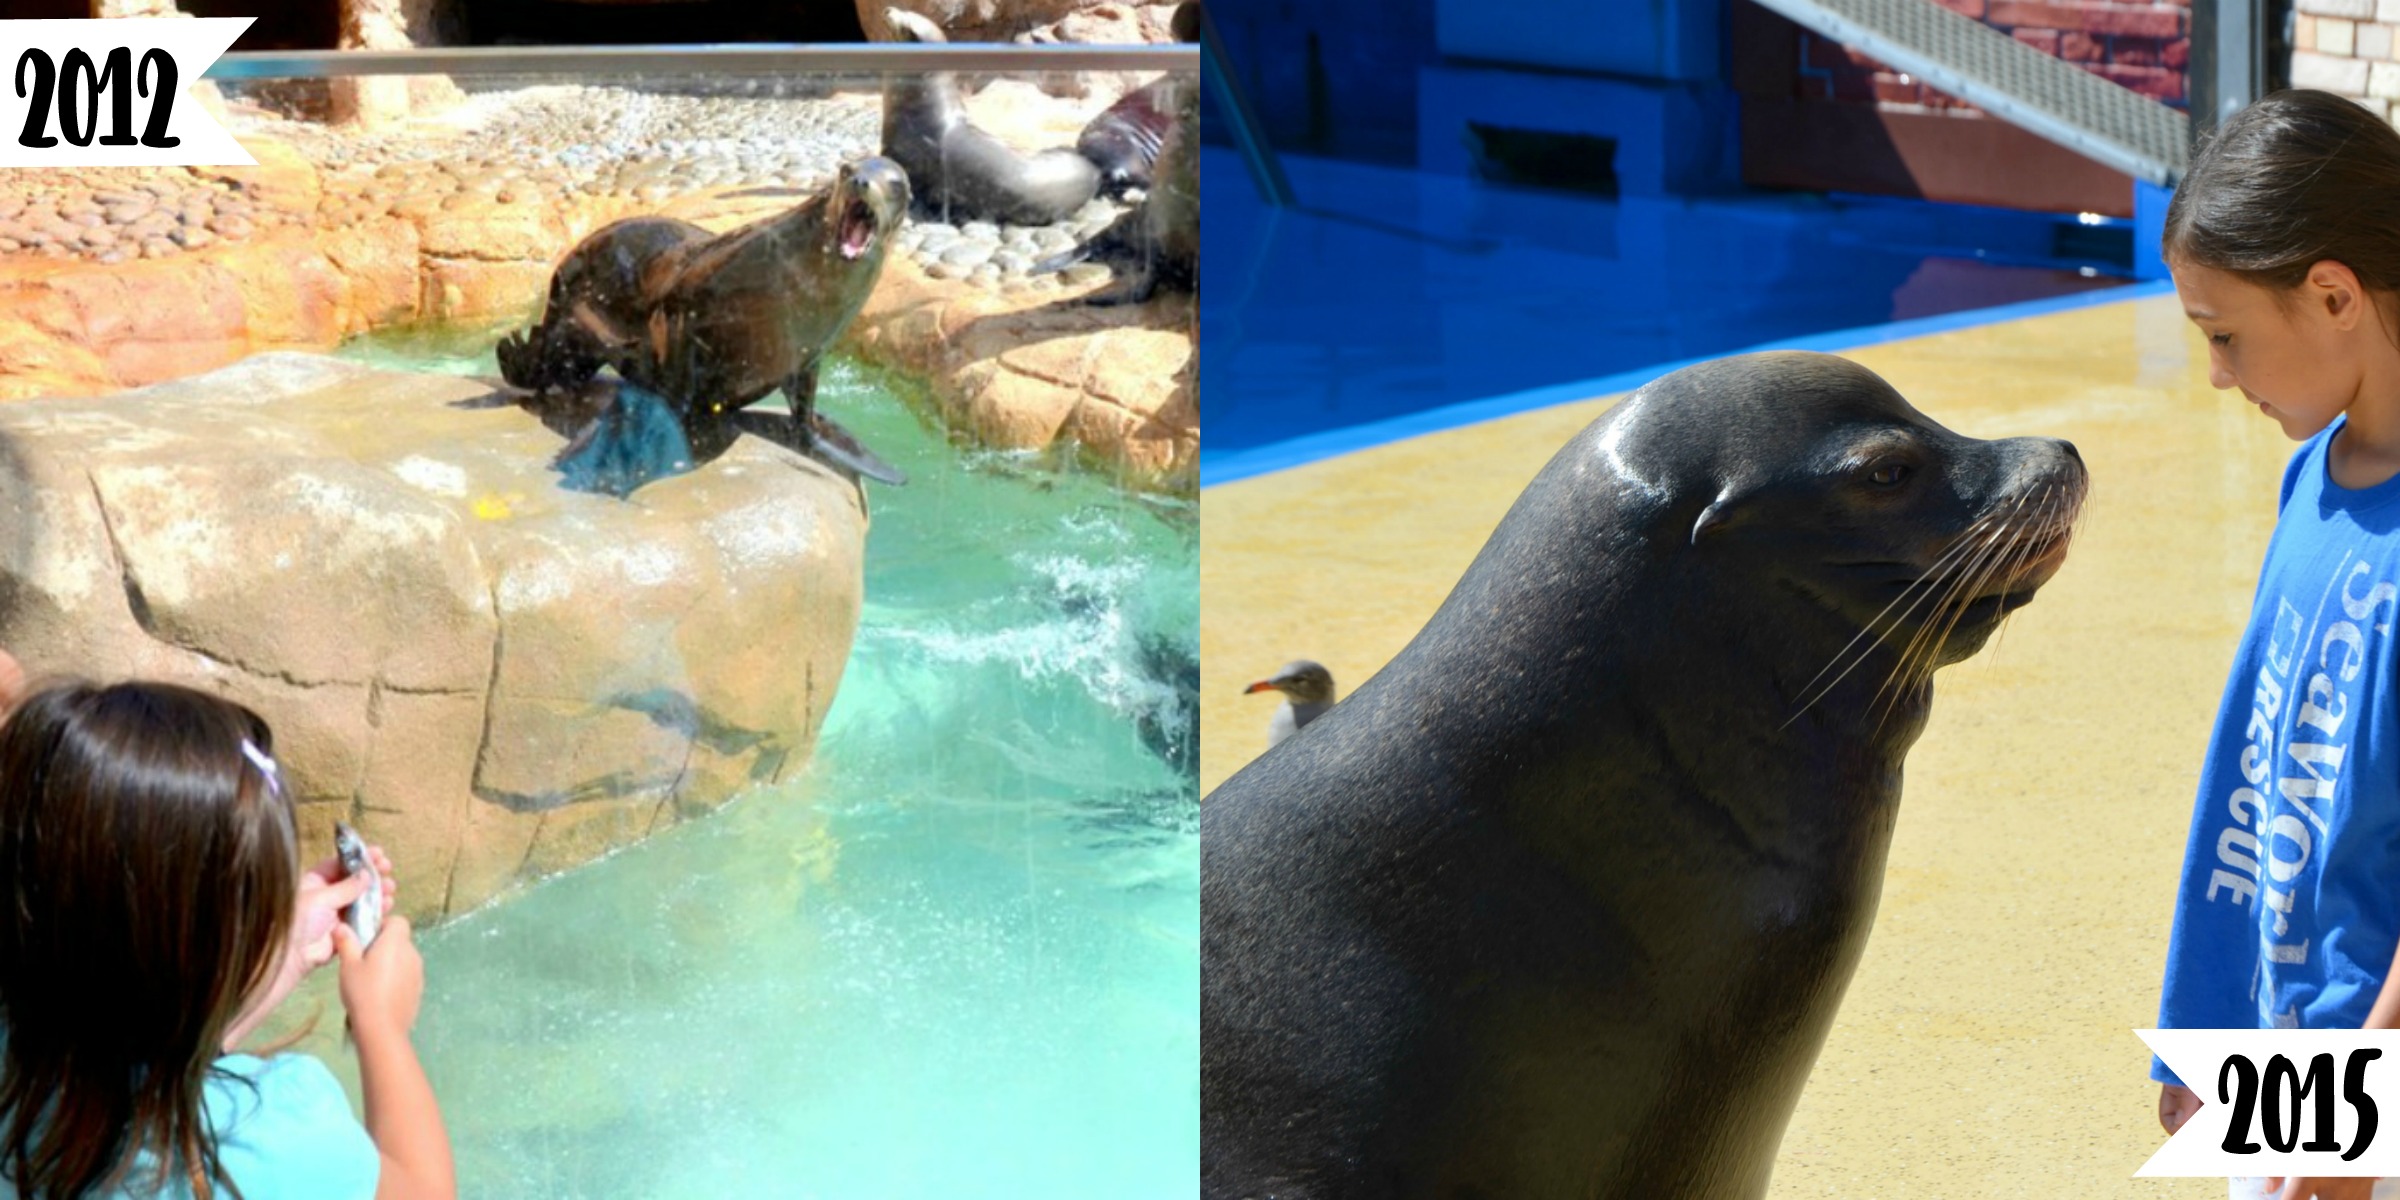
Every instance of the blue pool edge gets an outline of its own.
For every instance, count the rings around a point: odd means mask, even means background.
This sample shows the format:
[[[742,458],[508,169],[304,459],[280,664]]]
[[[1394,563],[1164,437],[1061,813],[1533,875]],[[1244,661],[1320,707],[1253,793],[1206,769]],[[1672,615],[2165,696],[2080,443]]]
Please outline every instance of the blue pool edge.
[[[1394,442],[1549,407],[1628,392],[1674,370],[1734,355],[1779,350],[1833,352],[2083,308],[2174,293],[2172,280],[2157,280],[2060,296],[1807,335],[1570,382],[1514,392],[1307,435],[1212,457],[1205,451],[1205,419],[1199,467],[1201,488],[1239,481]]]

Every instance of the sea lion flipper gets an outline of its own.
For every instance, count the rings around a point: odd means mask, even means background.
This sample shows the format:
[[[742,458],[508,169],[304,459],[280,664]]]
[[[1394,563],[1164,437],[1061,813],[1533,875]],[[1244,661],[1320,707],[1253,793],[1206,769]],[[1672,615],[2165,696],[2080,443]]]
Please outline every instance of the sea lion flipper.
[[[813,358],[786,380],[782,389],[790,403],[791,427],[798,450],[854,473],[895,487],[906,484],[906,475],[870,452],[849,431],[816,410],[815,399],[820,361]]]
[[[584,423],[573,436],[553,457],[550,463],[551,469],[558,469],[585,452],[602,431],[607,419],[606,414],[596,414]]]
[[[1158,273],[1151,264],[1145,263],[1129,271],[1120,274],[1124,285],[1112,290],[1087,294],[1082,301],[1087,306],[1104,307],[1147,302],[1156,292],[1159,280]]]
[[[1052,273],[1091,258],[1093,242],[1085,242],[1034,263],[1028,270],[1027,274],[1036,275]]]
[[[786,396],[795,425],[805,429],[809,416],[813,413],[819,363],[813,356],[782,383],[781,389]]]
[[[821,414],[812,412],[807,425],[794,427],[805,442],[803,451],[813,457],[858,475],[892,486],[901,486],[907,483],[907,475],[870,451],[842,426]]]

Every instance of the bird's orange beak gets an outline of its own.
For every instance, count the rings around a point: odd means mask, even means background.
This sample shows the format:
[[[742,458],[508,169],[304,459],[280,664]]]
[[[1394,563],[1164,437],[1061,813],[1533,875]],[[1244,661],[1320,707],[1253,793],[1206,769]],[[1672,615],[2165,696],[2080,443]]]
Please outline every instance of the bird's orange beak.
[[[1252,694],[1264,691],[1274,690],[1274,683],[1270,680],[1263,680],[1248,685],[1244,690],[1244,694]]]

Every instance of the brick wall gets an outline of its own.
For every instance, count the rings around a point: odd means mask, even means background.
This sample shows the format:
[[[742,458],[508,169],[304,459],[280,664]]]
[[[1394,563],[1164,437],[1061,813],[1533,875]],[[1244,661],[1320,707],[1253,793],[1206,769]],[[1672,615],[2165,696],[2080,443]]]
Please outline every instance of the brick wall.
[[[2102,0],[1938,0],[1946,6],[2132,90],[2182,108],[2188,101],[2186,69],[2190,32],[2188,2],[2113,3]],[[1799,86],[1804,97],[1874,102],[1881,108],[1909,111],[1944,111],[1957,116],[1982,116],[1974,108],[1846,47],[1803,32]],[[2310,4],[2382,4],[2400,13],[2400,0],[2298,0],[2305,10]],[[2400,61],[2393,66],[2394,95],[2400,95]],[[2390,49],[2389,29],[2383,47]]]
[[[2400,100],[2400,62],[2395,61],[2395,28],[2400,26],[2400,0],[2298,0],[2291,77],[2293,87],[2320,89],[2351,97],[2388,120],[2400,119],[2394,103]]]

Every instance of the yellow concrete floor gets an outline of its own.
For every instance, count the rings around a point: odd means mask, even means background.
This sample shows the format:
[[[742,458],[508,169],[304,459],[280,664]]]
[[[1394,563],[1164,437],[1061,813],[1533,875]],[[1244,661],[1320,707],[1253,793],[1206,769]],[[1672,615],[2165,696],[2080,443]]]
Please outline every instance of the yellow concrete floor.
[[[1770,1197],[2223,1196],[2222,1181],[2131,1179],[2160,1141],[2146,1049],[2130,1031],[2151,1025],[2196,770],[2273,521],[2277,479],[2294,446],[2249,406],[2207,387],[2204,346],[2169,295],[1866,348],[1846,355],[1879,372],[1931,417],[1969,436],[2057,435],[2076,442],[2093,474],[2092,498],[2067,566],[1979,657],[1941,672],[1932,724],[1913,751],[1876,930],[1782,1146]],[[1413,638],[1524,484],[1562,443],[1614,399],[1603,398],[1382,447],[1203,492],[1203,788],[1212,788],[1262,749],[1273,698],[1239,693],[1289,657],[1316,657],[1347,691]]]

